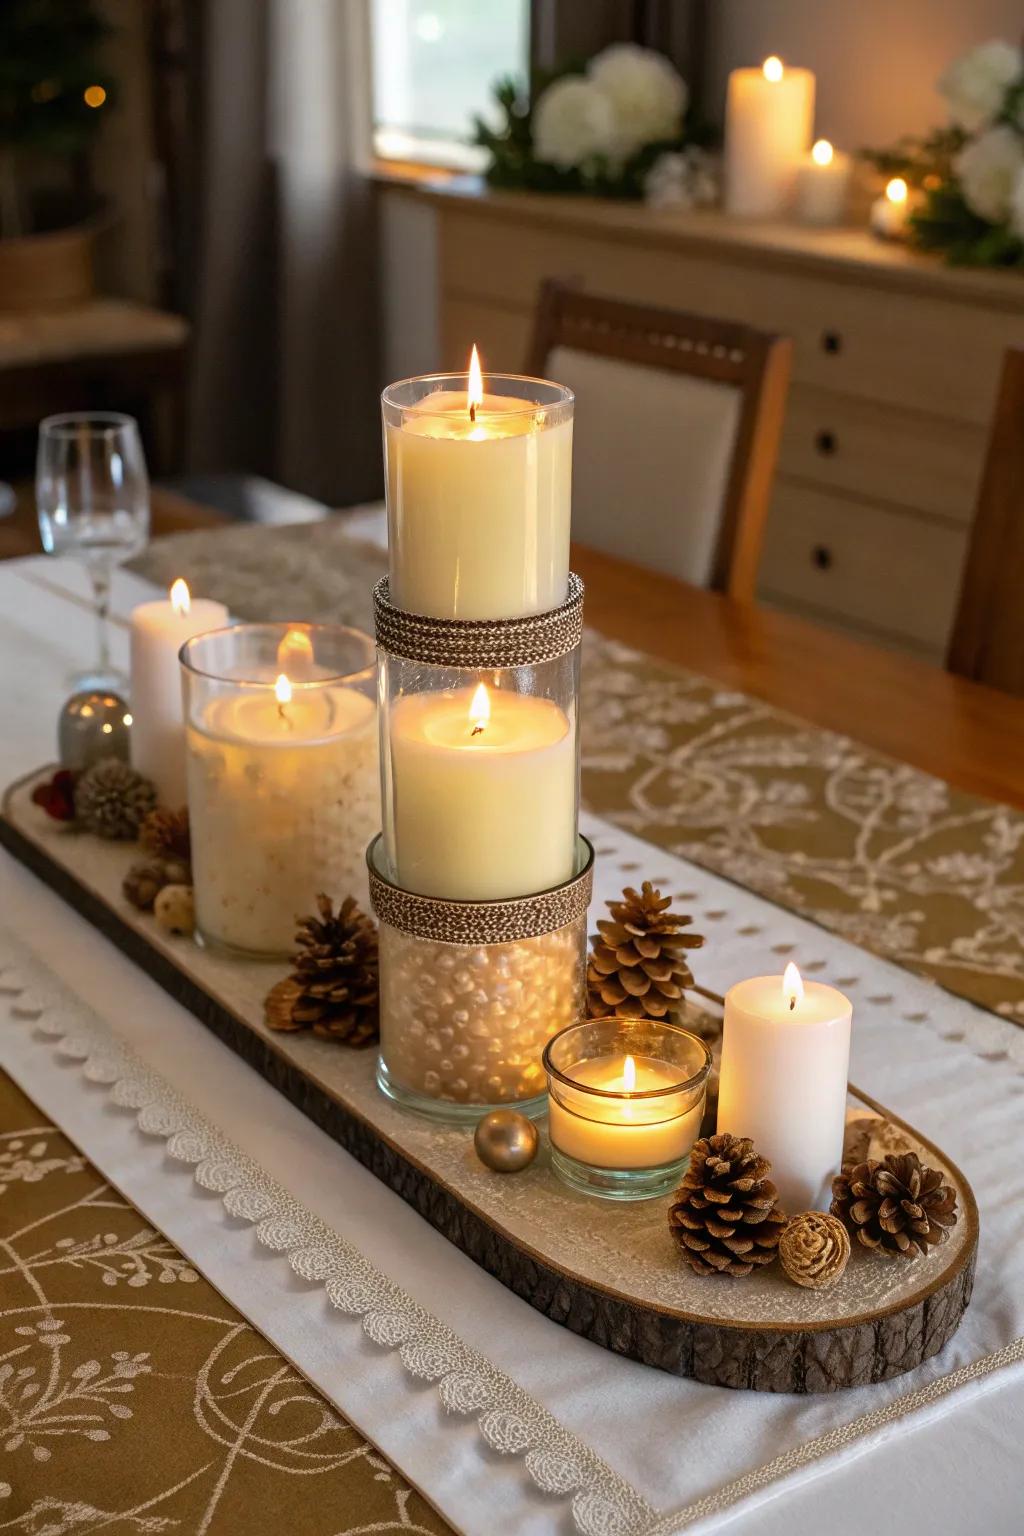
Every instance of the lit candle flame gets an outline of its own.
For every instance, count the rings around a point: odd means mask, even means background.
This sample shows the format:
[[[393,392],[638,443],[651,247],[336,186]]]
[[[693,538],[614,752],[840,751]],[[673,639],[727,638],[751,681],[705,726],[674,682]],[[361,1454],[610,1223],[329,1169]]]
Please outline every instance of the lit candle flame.
[[[475,422],[477,407],[482,404],[484,393],[481,367],[477,347],[473,344],[468,374],[467,403],[471,422]]]
[[[634,1058],[630,1055],[626,1055],[623,1071],[623,1081],[625,1092],[631,1092],[635,1091],[636,1085],[636,1068]]]
[[[169,596],[173,611],[178,616],[185,616],[189,614],[191,605],[190,592],[187,583],[180,578],[174,581],[170,589]]]
[[[288,670],[294,675],[308,674],[314,659],[313,643],[308,634],[298,629],[289,629],[279,643],[277,654],[278,665],[282,668],[282,677]]]
[[[791,962],[785,968],[782,985],[784,995],[788,1001],[789,1008],[792,1012],[804,997],[804,987],[800,973],[796,965]]]
[[[276,679],[274,690],[277,701],[280,708],[291,702],[292,696],[292,688],[288,677],[282,672]]]
[[[902,178],[897,177],[890,180],[886,188],[886,197],[891,203],[900,204],[907,202],[908,188],[906,181]]]
[[[764,62],[762,68],[765,79],[771,83],[779,83],[784,77],[784,67],[781,59],[776,56],[769,56]]]
[[[831,165],[834,155],[833,146],[828,140],[822,139],[815,142],[812,148],[812,157],[816,164],[823,166]]]
[[[472,728],[470,734],[474,737],[483,732],[490,720],[491,710],[488,691],[484,684],[480,682],[473,695],[469,710],[469,719]]]

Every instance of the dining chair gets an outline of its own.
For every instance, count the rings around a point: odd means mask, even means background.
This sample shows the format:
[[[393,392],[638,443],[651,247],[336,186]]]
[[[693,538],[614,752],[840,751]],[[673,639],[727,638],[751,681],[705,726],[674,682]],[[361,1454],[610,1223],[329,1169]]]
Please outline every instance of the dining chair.
[[[541,286],[528,367],[531,374],[555,378],[576,393],[573,528],[580,543],[747,602],[753,599],[786,402],[792,353],[791,340],[743,325],[672,310],[637,305],[594,295],[551,279]]]
[[[1017,695],[1024,695],[1024,600],[1021,593],[1024,568],[1024,349],[1011,348],[1006,351],[964,569],[957,612],[947,656],[948,670]]]

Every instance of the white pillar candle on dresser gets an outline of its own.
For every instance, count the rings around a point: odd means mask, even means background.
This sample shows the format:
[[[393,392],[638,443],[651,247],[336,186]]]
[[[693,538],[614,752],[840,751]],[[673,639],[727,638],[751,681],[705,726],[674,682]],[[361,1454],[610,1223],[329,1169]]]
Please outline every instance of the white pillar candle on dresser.
[[[786,211],[793,194],[796,173],[810,146],[814,112],[815,78],[810,70],[785,67],[778,58],[770,57],[761,68],[734,69],[729,76],[726,112],[724,205],[727,212],[743,217],[778,217]]]
[[[230,618],[226,607],[217,601],[191,598],[186,582],[174,581],[168,598],[139,605],[131,612],[130,629],[132,731],[130,741],[133,766],[156,785],[160,803],[174,809],[184,806],[186,798],[185,750],[179,653],[182,644],[198,634],[225,626]]]
[[[883,239],[898,240],[905,239],[908,232],[908,220],[910,211],[909,190],[905,179],[897,177],[890,179],[882,196],[875,200],[870,211],[869,222],[872,233]]]
[[[852,165],[850,156],[836,152],[829,141],[823,139],[817,141],[797,171],[795,212],[798,219],[805,224],[826,226],[842,224],[844,220]]]
[[[365,908],[368,895],[364,850],[379,826],[380,805],[373,649],[368,637],[339,626],[295,626],[312,635],[316,659],[303,661],[304,681],[292,682],[274,669],[289,652],[289,625],[248,624],[190,641],[181,658],[186,692],[188,791],[197,928],[204,939],[248,953],[278,956],[293,950],[296,919],[313,910],[319,891],[339,900],[352,893]]]
[[[759,1152],[770,1160],[784,1210],[791,1215],[807,1209],[827,1208],[830,1179],[840,1169],[845,1123],[852,1013],[850,1001],[836,989],[817,982],[803,983],[795,966],[789,965],[784,976],[755,977],[736,984],[726,993],[717,1121],[719,1130],[751,1139]]]
[[[573,397],[570,391],[544,381],[481,374],[474,347],[471,373],[408,380],[390,387],[383,395],[391,602],[407,612],[448,619],[499,619],[546,612],[564,603],[568,586]]]
[[[577,777],[576,732],[564,710],[552,700],[479,685],[475,688],[400,696],[391,703],[388,738],[393,808],[388,853],[399,885],[417,894],[463,901],[482,901],[526,896],[558,885],[573,876],[576,851]]]

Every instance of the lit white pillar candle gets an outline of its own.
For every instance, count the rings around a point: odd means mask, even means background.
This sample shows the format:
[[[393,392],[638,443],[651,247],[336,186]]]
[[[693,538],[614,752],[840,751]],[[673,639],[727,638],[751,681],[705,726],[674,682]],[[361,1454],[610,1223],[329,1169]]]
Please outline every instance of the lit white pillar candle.
[[[829,141],[821,139],[814,144],[810,153],[798,168],[796,184],[796,216],[805,224],[826,226],[842,224],[844,218],[852,164],[850,156],[836,152]]]
[[[130,618],[131,698],[133,721],[130,740],[132,765],[156,785],[160,803],[174,809],[184,806],[186,797],[185,752],[179,650],[186,641],[203,632],[224,627],[229,619],[227,607],[217,601],[191,598],[187,584],[179,579],[173,583],[168,598],[135,606]]]
[[[777,217],[785,212],[791,199],[797,170],[810,145],[814,113],[815,77],[810,70],[786,67],[773,55],[760,69],[744,68],[730,72],[726,108],[724,205],[727,211],[740,217]]]
[[[405,611],[441,618],[496,619],[545,612],[565,602],[568,582],[572,436],[572,393],[541,381],[520,381],[528,396],[499,392],[500,378],[483,380],[475,347],[466,388],[427,388],[434,380],[411,380],[385,391],[384,404],[391,602]]]
[[[479,685],[476,689],[406,695],[395,700],[390,710],[389,741],[393,804],[388,853],[398,884],[411,892],[453,900],[476,901],[522,897],[560,884],[573,876],[576,847],[577,772],[575,732],[566,713],[552,700]]]
[[[283,673],[272,687],[242,683],[200,703],[187,727],[188,785],[197,925],[203,937],[249,952],[280,956],[293,950],[296,919],[310,911],[320,890],[339,900],[352,893],[366,907],[365,848],[379,826],[378,760],[375,709],[372,699],[352,687],[292,684]]]
[[[549,1132],[552,1145],[560,1152],[592,1167],[609,1170],[652,1169],[683,1161],[697,1136],[704,1107],[704,1096],[679,1089],[679,1069],[656,1059],[608,1054],[575,1064],[570,1071],[577,1088],[563,1082],[549,1095]],[[657,1092],[655,1099],[634,1098],[630,1095]]]
[[[901,240],[907,237],[910,208],[907,182],[902,178],[890,178],[883,195],[872,204],[869,221],[872,232],[881,239]]]
[[[817,982],[802,983],[797,967],[788,965],[785,975],[751,978],[735,985],[726,993],[717,1124],[720,1131],[751,1138],[757,1150],[772,1162],[772,1176],[787,1214],[826,1207],[830,1179],[840,1168],[844,1133],[852,1015],[851,1002],[835,988]]]

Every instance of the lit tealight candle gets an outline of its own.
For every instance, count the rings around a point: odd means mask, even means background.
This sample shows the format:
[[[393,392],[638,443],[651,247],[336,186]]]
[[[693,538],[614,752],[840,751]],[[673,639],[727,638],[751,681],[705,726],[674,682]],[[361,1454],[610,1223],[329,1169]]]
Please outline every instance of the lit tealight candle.
[[[830,1180],[840,1167],[844,1132],[853,1005],[839,990],[821,983],[803,981],[796,966],[789,963],[783,976],[759,976],[736,984],[726,993],[717,1129],[751,1139],[758,1151],[772,1162],[772,1175],[787,1214],[826,1206]]]
[[[894,240],[904,239],[907,233],[910,208],[908,184],[902,177],[894,177],[888,182],[884,195],[873,202],[870,213],[870,226],[873,233],[880,238]]]
[[[776,217],[784,212],[792,196],[795,177],[810,143],[814,111],[815,77],[808,69],[788,68],[774,55],[766,59],[761,68],[734,69],[729,76],[725,127],[725,206],[727,211],[740,217]]]
[[[186,797],[185,747],[178,654],[182,645],[196,635],[228,624],[228,610],[221,602],[192,598],[185,580],[177,579],[171,587],[168,598],[139,605],[132,611],[130,625],[132,730],[131,751],[133,767],[155,783],[161,804],[174,808],[184,806]]]
[[[798,169],[796,187],[796,216],[804,223],[824,226],[840,224],[843,220],[851,169],[850,156],[836,152],[829,140],[821,139],[815,142],[809,155]]]

